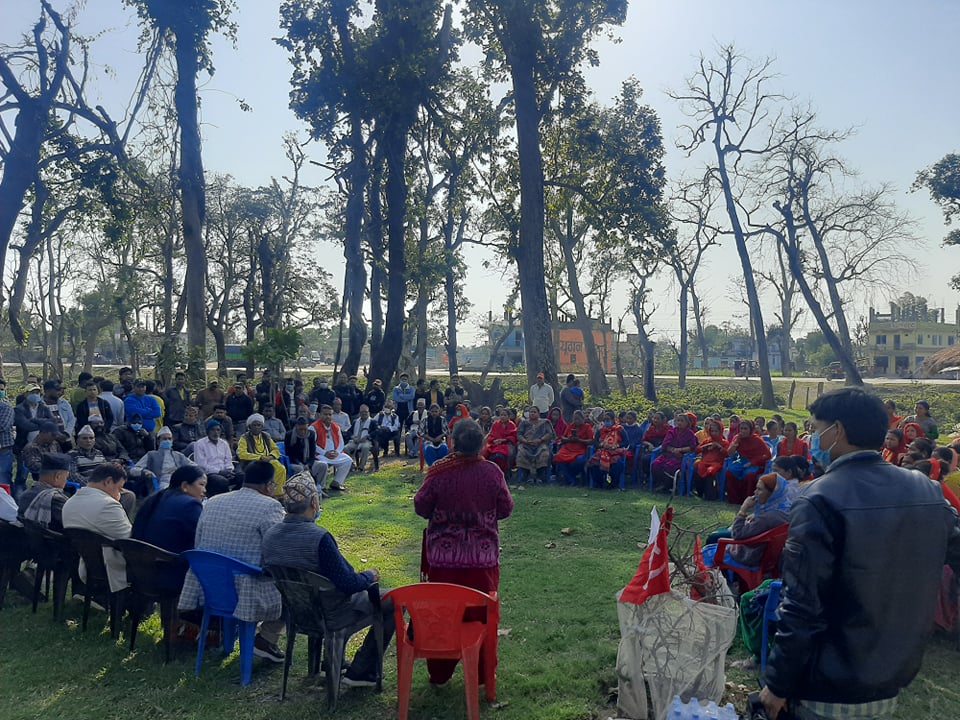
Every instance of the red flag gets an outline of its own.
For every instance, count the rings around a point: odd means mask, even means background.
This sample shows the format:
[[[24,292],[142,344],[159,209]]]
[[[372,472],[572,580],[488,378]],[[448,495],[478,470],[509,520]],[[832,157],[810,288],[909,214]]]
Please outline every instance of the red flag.
[[[693,553],[695,567],[698,572],[707,572],[707,568],[703,556],[701,539],[697,535],[695,542]]]
[[[636,574],[621,594],[620,602],[638,604],[642,604],[650,597],[670,591],[669,561],[667,540],[670,530],[673,517],[673,508],[668,508],[663,516],[656,540],[645,551],[642,557]]]

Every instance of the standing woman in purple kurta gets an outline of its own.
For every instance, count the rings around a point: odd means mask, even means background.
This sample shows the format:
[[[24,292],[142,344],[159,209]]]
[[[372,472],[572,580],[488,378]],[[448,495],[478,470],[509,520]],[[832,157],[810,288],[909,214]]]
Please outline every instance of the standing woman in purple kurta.
[[[486,593],[497,592],[499,584],[499,544],[498,521],[510,517],[514,504],[502,472],[497,465],[480,457],[484,434],[474,420],[462,419],[452,429],[453,454],[432,466],[414,500],[416,513],[429,521],[425,536],[424,550],[427,579],[431,582],[452,583],[474,588]],[[431,683],[443,684],[451,678],[457,661],[429,660],[428,667]],[[483,662],[481,658],[481,682],[483,682]]]

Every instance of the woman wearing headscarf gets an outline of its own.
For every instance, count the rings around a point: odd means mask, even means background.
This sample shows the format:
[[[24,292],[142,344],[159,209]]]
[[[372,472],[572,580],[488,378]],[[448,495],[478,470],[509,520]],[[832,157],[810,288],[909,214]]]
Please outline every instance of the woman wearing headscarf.
[[[902,429],[905,441],[908,445],[919,437],[926,437],[923,429],[920,424],[913,422],[905,424]]]
[[[717,500],[717,477],[722,470],[726,460],[729,443],[723,436],[723,427],[721,422],[717,420],[710,420],[704,426],[709,436],[696,448],[701,457],[696,461],[694,479],[694,489],[699,496],[709,500]]]
[[[809,448],[806,442],[798,437],[798,427],[796,423],[792,422],[787,422],[783,427],[783,437],[777,445],[777,456],[795,456],[808,457],[809,452]]]
[[[577,477],[583,470],[586,463],[588,450],[594,443],[594,430],[592,425],[586,421],[583,412],[576,409],[572,414],[571,421],[567,426],[565,434],[560,441],[560,447],[554,457],[554,465],[560,477],[566,480],[568,485],[576,485]]]
[[[730,444],[728,450],[728,457],[735,458],[728,468],[725,477],[727,501],[732,504],[740,504],[750,495],[758,477],[772,456],[770,448],[762,438],[754,433],[754,423],[746,419],[740,421],[739,433]]]
[[[754,493],[744,500],[730,529],[730,536],[736,540],[749,539],[788,522],[791,503],[788,491],[788,481],[774,472],[762,476],[757,481]],[[761,545],[756,547],[733,546],[727,550],[733,560],[745,565],[755,565],[763,555],[765,548]]]
[[[511,516],[514,504],[502,472],[496,465],[481,458],[483,435],[476,422],[468,419],[457,423],[452,430],[453,454],[432,466],[414,500],[415,513],[428,520],[423,547],[422,570],[428,582],[444,582],[467,586],[488,593],[498,591],[500,577],[498,521]],[[427,660],[431,684],[442,684],[449,681],[458,662],[445,660]],[[482,684],[484,662],[481,654],[479,679]]]
[[[930,403],[925,400],[921,400],[916,403],[915,410],[915,414],[907,417],[903,422],[904,429],[907,424],[914,423],[920,426],[923,432],[923,435],[935,441],[939,436],[939,432],[937,424],[930,414]]]
[[[739,416],[735,414],[732,414],[729,419],[729,426],[727,432],[727,438],[728,442],[732,442],[737,436],[739,432],[741,420]]]
[[[549,410],[548,419],[552,425],[554,430],[555,440],[557,441],[565,435],[567,426],[567,422],[563,418],[562,413],[559,407],[553,407]]]
[[[898,429],[890,429],[886,434],[883,448],[881,454],[883,459],[892,464],[899,466],[908,450],[903,431]]]
[[[551,458],[551,444],[554,438],[553,426],[548,420],[540,416],[540,411],[535,405],[531,405],[528,410],[528,417],[521,422],[517,428],[517,446],[516,463],[518,470],[518,480],[525,481],[532,472],[539,483],[547,479]]]
[[[489,432],[486,437],[485,445],[483,451],[483,457],[495,463],[505,475],[509,475],[517,447],[517,427],[511,420],[508,408],[502,408],[497,421],[493,423]]]
[[[684,455],[695,451],[699,444],[691,427],[691,419],[688,414],[677,413],[674,420],[674,426],[669,429],[661,445],[661,452],[651,465],[651,472],[653,476],[654,489],[658,491],[670,491],[673,487],[673,478],[680,469]]]
[[[625,457],[627,453],[625,437],[622,426],[616,422],[616,415],[612,410],[608,410],[603,413],[601,426],[596,430],[595,437],[596,450],[589,463],[590,467],[589,471],[593,477],[594,484],[602,488],[618,486],[622,475],[625,470],[625,462],[621,464],[620,459]]]

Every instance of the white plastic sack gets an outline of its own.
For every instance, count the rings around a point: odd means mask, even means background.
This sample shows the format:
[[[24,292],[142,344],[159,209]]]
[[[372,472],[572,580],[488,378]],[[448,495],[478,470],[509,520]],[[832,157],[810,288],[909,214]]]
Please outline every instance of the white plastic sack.
[[[641,605],[620,602],[618,592],[618,613],[621,635],[617,660],[620,711],[626,717],[642,720],[652,717],[656,720],[665,720],[673,695],[679,695],[685,702],[694,696],[701,700],[720,702],[725,684],[725,657],[736,633],[737,621],[735,609],[691,600],[676,593],[661,594],[650,598]],[[647,690],[653,707],[648,707]]]

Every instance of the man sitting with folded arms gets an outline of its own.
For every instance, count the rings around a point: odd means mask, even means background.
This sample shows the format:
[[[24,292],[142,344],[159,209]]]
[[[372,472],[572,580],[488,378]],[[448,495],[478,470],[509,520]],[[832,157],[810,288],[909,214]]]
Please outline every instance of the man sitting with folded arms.
[[[344,605],[342,618],[336,618],[351,628],[351,634],[367,627],[376,611],[370,599],[368,590],[381,579],[377,568],[358,573],[343,556],[334,537],[327,530],[315,524],[321,513],[321,505],[316,486],[301,475],[290,479],[283,491],[283,503],[287,513],[283,520],[266,531],[263,540],[263,564],[284,566],[315,572],[325,577],[336,586],[337,590],[350,598]],[[369,631],[341,682],[350,687],[374,686],[377,681],[377,669],[383,657],[378,658],[374,633]],[[383,647],[386,650],[395,631],[395,621],[392,601],[381,604],[380,613],[384,624]]]
[[[211,419],[206,422],[206,436],[195,442],[193,448],[194,452],[193,457],[195,463],[204,470],[207,475],[207,496],[210,497],[227,492],[243,478],[235,472],[230,444],[221,438],[222,429],[220,423],[216,420]]]
[[[209,498],[204,505],[196,530],[195,548],[223,554],[258,567],[263,567],[263,539],[267,531],[283,519],[285,510],[275,498],[274,469],[270,462],[254,461],[245,469],[243,485],[239,490]],[[254,643],[254,655],[279,663],[284,662],[284,655],[276,645],[285,623],[281,618],[282,598],[271,578],[242,576],[236,582],[238,601],[234,614],[237,619],[247,622],[260,622],[260,627]],[[180,611],[196,609],[202,603],[202,589],[195,575],[188,570],[178,604]]]
[[[360,405],[359,416],[353,424],[350,439],[343,451],[352,456],[358,452],[357,468],[362,471],[366,468],[377,427],[375,422],[370,417],[368,407],[364,404]]]
[[[69,477],[71,464],[69,456],[59,453],[44,453],[41,458],[40,479],[21,495],[18,505],[18,519],[34,521],[43,527],[59,532],[63,530],[62,509],[68,498],[63,490]]]

